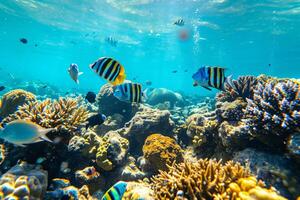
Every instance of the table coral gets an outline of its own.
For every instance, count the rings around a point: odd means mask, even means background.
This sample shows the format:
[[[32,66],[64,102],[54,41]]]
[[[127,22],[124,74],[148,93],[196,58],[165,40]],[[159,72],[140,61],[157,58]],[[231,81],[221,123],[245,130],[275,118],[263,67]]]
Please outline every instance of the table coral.
[[[18,89],[10,91],[8,93],[4,94],[1,100],[0,107],[0,116],[3,118],[15,112],[19,106],[21,106],[32,101],[34,101],[36,100],[35,95],[31,93],[24,90]]]
[[[24,162],[23,162],[11,168],[8,172],[1,176],[0,181],[0,199],[28,199],[37,200],[42,199],[46,191],[47,187],[47,180],[48,176],[46,171],[37,168],[36,169],[34,165],[30,165]]]
[[[187,162],[179,164],[174,164],[166,171],[160,171],[160,173],[152,178],[151,186],[154,191],[156,199],[174,199],[178,191],[183,191],[184,197],[191,200],[196,200],[213,199],[219,195],[223,194],[226,190],[231,182],[236,182],[240,178],[245,178],[250,176],[249,169],[245,168],[238,163],[229,161],[223,165],[220,161],[204,159],[206,160],[201,159],[195,163],[191,163]]]
[[[67,98],[62,98],[52,101],[51,99],[47,99],[43,101],[28,102],[22,106],[21,105],[15,113],[10,115],[4,119],[2,123],[6,123],[14,120],[19,119],[29,120],[40,125],[45,128],[55,128],[59,131],[64,131],[72,133],[85,124],[89,113],[84,106],[78,106],[78,102],[77,99]]]
[[[143,147],[143,157],[144,157],[146,161],[146,165],[145,167],[156,172],[158,172],[158,170],[165,170],[167,169],[167,165],[171,165],[174,161],[176,162],[180,162],[184,159],[182,155],[183,151],[179,145],[178,145],[174,139],[160,134],[153,134],[149,136],[148,136]]]

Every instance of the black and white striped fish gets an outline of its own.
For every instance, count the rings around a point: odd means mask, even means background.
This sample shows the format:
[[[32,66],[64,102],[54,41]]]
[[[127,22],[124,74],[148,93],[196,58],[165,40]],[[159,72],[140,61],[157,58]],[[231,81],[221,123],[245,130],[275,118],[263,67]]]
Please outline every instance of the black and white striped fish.
[[[184,26],[185,23],[183,19],[179,19],[175,21],[174,24],[175,25],[180,26]]]
[[[206,66],[198,69],[198,70],[192,77],[194,80],[194,86],[198,86],[199,85],[209,90],[211,90],[211,87],[221,90],[223,90],[224,86],[224,82],[225,83],[227,79],[225,76],[225,68],[219,67],[210,67]]]
[[[114,87],[114,93],[113,93],[115,97],[122,101],[128,102],[141,103],[142,101],[143,94],[141,84],[129,82],[125,82],[125,83],[118,85]]]
[[[97,61],[90,65],[90,68],[97,74],[101,77],[108,81],[113,85],[118,85],[123,83],[126,77],[125,71],[123,66],[117,61],[112,58],[106,57],[102,57],[97,60]]]

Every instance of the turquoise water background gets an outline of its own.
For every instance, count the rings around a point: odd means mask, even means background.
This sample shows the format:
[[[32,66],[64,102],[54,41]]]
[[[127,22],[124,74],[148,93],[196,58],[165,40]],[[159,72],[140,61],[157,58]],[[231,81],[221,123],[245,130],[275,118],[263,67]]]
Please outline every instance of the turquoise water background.
[[[124,65],[128,79],[137,81],[143,84],[148,80],[152,81],[154,87],[163,87],[187,93],[205,95],[209,93],[205,89],[193,87],[191,75],[202,65],[217,65],[227,67],[227,75],[232,74],[236,77],[240,75],[254,75],[265,74],[283,77],[300,78],[300,0],[278,0],[242,0],[238,1],[224,0],[79,0],[72,1],[68,0],[1,0],[0,5],[0,80],[9,79],[8,74],[27,80],[40,80],[57,86],[63,90],[73,88],[96,92],[106,81],[99,78],[88,66],[98,58],[104,56],[114,57]],[[77,63],[84,74],[79,78],[80,82],[78,86],[70,79],[67,69],[71,63]],[[118,40],[118,44],[115,48],[104,41],[106,36],[111,36]],[[180,40],[178,36],[183,29],[188,32],[190,38],[186,41]],[[185,21],[185,27],[173,26],[173,22],[182,17]],[[19,38],[28,38],[28,44],[21,44]],[[174,69],[179,72],[173,74]]]

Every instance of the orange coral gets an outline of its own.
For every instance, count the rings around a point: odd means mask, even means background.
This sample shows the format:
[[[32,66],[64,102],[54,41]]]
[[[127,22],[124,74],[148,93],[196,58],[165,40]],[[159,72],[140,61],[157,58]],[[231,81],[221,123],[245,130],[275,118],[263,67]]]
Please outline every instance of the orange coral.
[[[144,157],[149,164],[149,166],[155,173],[159,170],[166,170],[167,168],[167,164],[171,165],[174,161],[179,162],[183,160],[181,147],[177,144],[175,140],[169,137],[161,135],[162,134],[153,134],[149,136],[148,136],[143,147],[143,151]]]

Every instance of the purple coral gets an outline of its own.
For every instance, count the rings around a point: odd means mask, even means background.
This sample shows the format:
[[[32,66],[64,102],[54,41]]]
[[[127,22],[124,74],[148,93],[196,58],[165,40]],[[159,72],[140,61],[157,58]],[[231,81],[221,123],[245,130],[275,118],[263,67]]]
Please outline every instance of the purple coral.
[[[257,78],[253,76],[239,76],[237,80],[234,80],[228,79],[226,83],[225,82],[224,90],[223,92],[218,94],[217,96],[217,100],[222,102],[227,101],[233,101],[239,97],[243,98],[245,101],[247,98],[251,99],[253,98],[254,90],[257,83]]]
[[[253,99],[247,99],[248,103],[246,110],[246,115],[249,117],[248,122],[256,130],[264,129],[277,135],[287,134],[293,131],[300,126],[300,97],[299,86],[297,83],[287,80],[283,81],[273,81],[265,83],[261,82],[259,83],[254,91]]]

